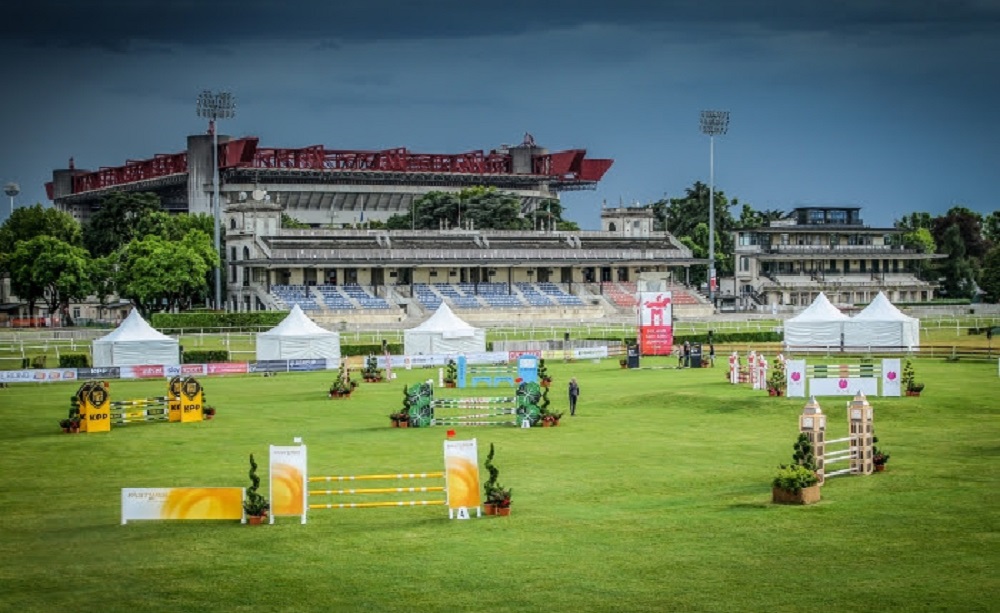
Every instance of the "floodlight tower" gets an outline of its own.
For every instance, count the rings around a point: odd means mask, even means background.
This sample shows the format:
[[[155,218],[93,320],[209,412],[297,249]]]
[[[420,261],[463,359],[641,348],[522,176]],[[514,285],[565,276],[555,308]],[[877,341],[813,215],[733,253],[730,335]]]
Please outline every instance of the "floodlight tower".
[[[714,244],[714,227],[715,223],[714,206],[714,136],[727,134],[729,121],[729,111],[702,111],[700,123],[702,133],[710,136],[710,180],[709,189],[710,193],[709,226],[709,296],[714,308],[716,289],[716,278]]]
[[[4,191],[6,195],[10,198],[10,216],[9,218],[13,216],[14,208],[14,198],[20,193],[20,189],[19,185],[15,182],[8,182],[4,187]]]
[[[221,286],[221,264],[223,257],[221,250],[221,215],[219,166],[218,161],[218,138],[216,122],[221,119],[229,119],[235,117],[235,99],[230,92],[221,91],[214,93],[206,89],[198,96],[197,107],[198,116],[209,119],[209,128],[213,138],[213,202],[214,224],[214,247],[220,261],[214,269],[215,309],[223,309],[223,300]]]

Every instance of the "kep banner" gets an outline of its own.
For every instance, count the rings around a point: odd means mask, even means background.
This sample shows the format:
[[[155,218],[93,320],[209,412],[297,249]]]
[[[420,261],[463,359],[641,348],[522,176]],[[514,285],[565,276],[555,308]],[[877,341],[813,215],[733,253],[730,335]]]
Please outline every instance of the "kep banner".
[[[477,443],[476,439],[469,440],[444,440],[444,454],[445,458],[447,502],[449,511],[449,517],[453,518],[459,509],[464,509],[467,517],[469,510],[474,509],[479,513],[481,503]]]
[[[670,355],[673,343],[672,324],[672,292],[639,292],[638,310],[639,322],[639,342],[641,355]]]
[[[273,524],[275,516],[300,516],[302,524],[306,524],[306,511],[308,507],[307,466],[307,450],[305,445],[283,446],[271,445],[269,455],[269,482],[270,510],[269,521]]]
[[[237,487],[183,487],[181,488],[123,488],[121,496],[121,521],[123,525],[132,520],[242,520],[244,489]]]

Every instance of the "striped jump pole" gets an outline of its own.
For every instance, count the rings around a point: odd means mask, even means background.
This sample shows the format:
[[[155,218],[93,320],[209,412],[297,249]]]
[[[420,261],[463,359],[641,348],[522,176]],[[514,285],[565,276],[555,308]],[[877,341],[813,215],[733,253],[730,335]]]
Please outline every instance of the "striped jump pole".
[[[308,497],[321,496],[379,495],[384,494],[446,492],[445,485],[428,485],[430,486],[400,487],[382,487],[335,489],[307,489]],[[442,471],[436,472],[357,475],[329,476],[318,476],[308,477],[308,484],[353,481],[392,481],[422,479],[444,479],[446,474]],[[384,508],[389,507],[447,505],[447,496],[441,499],[421,500],[410,500],[345,502],[313,503],[308,504],[308,509]]]

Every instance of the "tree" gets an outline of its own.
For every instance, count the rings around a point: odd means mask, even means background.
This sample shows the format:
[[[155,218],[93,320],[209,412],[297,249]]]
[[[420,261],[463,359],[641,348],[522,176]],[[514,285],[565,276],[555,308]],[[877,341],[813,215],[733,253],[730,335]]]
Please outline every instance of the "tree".
[[[122,192],[114,192],[103,200],[100,208],[90,219],[86,226],[84,236],[84,244],[94,257],[106,256],[126,245],[135,238],[140,238],[152,228],[158,228],[160,224],[166,223],[163,217],[156,217],[155,213],[162,213],[159,198],[155,193]]]
[[[950,225],[945,231],[941,245],[941,252],[949,256],[941,265],[942,289],[949,298],[971,298],[975,288],[975,269],[966,254],[966,247],[959,225]]]
[[[979,286],[985,293],[985,301],[995,303],[1000,302],[1000,245],[995,245],[984,257]]]
[[[72,322],[67,306],[71,300],[82,300],[92,291],[90,263],[86,250],[50,236],[37,236],[30,240],[20,242],[8,259],[10,268],[11,291],[29,303],[29,311],[33,312],[37,301],[42,300],[46,303],[50,313],[62,313],[64,321],[71,326]]]
[[[307,229],[311,227],[309,224],[300,221],[282,212],[281,215],[281,227],[284,229]]]
[[[203,299],[208,293],[207,275],[218,261],[211,239],[207,234],[199,230],[192,230],[179,242],[168,241],[156,235],[150,235],[138,240],[134,240],[121,250],[116,285],[121,295],[132,300],[144,316],[157,310],[188,309],[194,300]]]
[[[984,238],[989,241],[992,246],[1000,245],[1000,209],[992,212],[984,219],[982,226],[982,230]]]
[[[562,218],[563,208],[557,199],[544,200],[530,218],[522,213],[520,198],[514,194],[502,192],[495,188],[478,186],[464,189],[459,192],[428,192],[413,202],[412,211],[391,216],[385,223],[384,228],[401,230],[408,229],[433,230],[472,226],[476,229],[491,230],[530,230],[536,222],[540,225],[559,227],[564,223],[570,228],[577,227],[573,222],[564,222]]]
[[[71,245],[82,246],[82,230],[79,223],[70,215],[54,208],[46,208],[39,204],[28,207],[23,207],[14,210],[13,215],[8,218],[0,228],[0,255],[13,253],[18,243],[22,241],[27,241],[39,236],[51,236]]]
[[[693,186],[687,189],[684,197],[669,200],[669,205],[663,205],[662,201],[653,204],[654,215],[661,211],[663,227],[686,244],[684,237],[690,238],[701,248],[694,252],[695,257],[708,258],[709,187],[703,183],[697,181]],[[737,226],[729,209],[739,205],[737,198],[730,202],[722,191],[716,190],[714,198],[715,256],[718,275],[724,276],[733,274],[733,259],[725,255],[733,252],[732,231]],[[693,267],[692,278],[701,281],[707,279],[707,267],[700,273],[701,267]],[[696,233],[696,228],[704,223],[705,229]]]
[[[987,250],[987,246],[982,233],[982,215],[965,207],[958,206],[952,208],[943,216],[938,217],[933,220],[931,232],[937,245],[944,245],[944,237],[951,227],[957,227],[961,240],[965,246],[965,256],[978,261],[984,256]]]

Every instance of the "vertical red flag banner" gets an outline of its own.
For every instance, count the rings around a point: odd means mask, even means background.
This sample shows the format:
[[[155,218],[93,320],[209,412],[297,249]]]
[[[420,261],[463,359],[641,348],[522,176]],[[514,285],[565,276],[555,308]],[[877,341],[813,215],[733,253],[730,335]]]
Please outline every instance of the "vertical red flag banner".
[[[672,293],[668,291],[661,292],[640,292],[638,304],[639,333],[640,355],[670,355],[673,343],[672,320]]]

